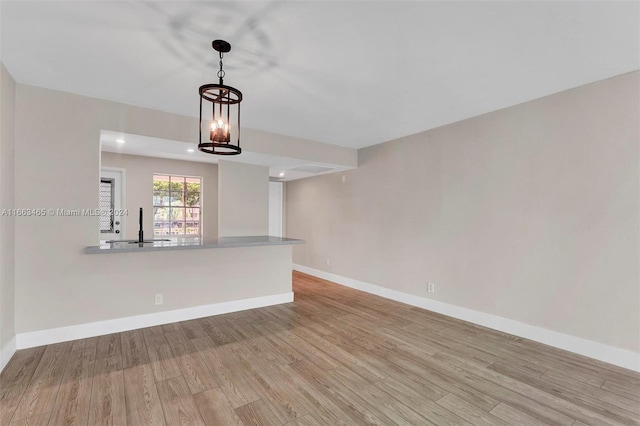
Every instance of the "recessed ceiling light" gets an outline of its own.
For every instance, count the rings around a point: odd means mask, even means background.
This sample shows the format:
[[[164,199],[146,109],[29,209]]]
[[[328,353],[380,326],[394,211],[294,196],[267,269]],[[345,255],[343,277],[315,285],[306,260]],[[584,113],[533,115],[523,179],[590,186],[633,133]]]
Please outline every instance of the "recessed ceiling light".
[[[122,144],[126,143],[124,142],[126,141],[122,138],[118,138],[120,139],[116,139],[116,142]]]
[[[284,177],[285,175],[285,173],[284,172],[280,172],[279,175],[279,177]]]
[[[187,150],[188,153],[193,153],[195,152],[194,149],[190,148],[188,149]]]

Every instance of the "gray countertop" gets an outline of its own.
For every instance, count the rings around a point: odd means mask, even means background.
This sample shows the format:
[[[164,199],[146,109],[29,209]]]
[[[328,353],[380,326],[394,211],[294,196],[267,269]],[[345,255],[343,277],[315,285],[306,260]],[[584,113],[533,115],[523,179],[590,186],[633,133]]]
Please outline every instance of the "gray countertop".
[[[281,245],[304,244],[305,240],[268,236],[246,236],[242,237],[222,237],[214,241],[200,241],[197,239],[186,241],[158,241],[140,244],[136,243],[122,242],[102,243],[98,246],[89,246],[84,249],[84,254],[101,254],[120,253],[141,252],[171,250],[185,250],[198,249],[221,248],[239,247],[262,246]]]

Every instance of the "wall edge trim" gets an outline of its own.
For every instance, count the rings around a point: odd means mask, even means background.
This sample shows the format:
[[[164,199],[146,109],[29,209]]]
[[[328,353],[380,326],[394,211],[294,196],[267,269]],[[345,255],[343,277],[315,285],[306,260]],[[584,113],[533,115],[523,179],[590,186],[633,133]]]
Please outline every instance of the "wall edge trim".
[[[199,306],[107,320],[22,333],[18,333],[15,339],[17,349],[23,349],[73,340],[98,336],[137,329],[188,320],[258,308],[293,302],[294,298],[294,292],[284,293]]]
[[[16,336],[13,336],[11,340],[0,350],[0,372],[2,372],[11,359],[15,353],[17,349],[16,348]]]

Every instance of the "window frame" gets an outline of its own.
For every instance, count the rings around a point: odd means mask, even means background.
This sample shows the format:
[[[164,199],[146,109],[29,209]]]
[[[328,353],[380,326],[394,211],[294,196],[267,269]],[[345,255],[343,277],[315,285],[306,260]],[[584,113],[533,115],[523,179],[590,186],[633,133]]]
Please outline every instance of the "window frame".
[[[115,218],[114,214],[115,204],[115,178],[111,177],[106,177],[100,176],[100,190],[99,201],[101,213],[104,209],[104,211],[109,212],[108,218],[110,223],[108,229],[103,229],[101,225],[101,221],[106,217],[101,214],[99,218],[99,230],[100,234],[111,234],[115,232]],[[109,184],[109,206],[102,206],[102,200],[103,192],[102,187],[103,184]]]
[[[119,213],[113,215],[114,225],[113,233],[101,232],[99,222],[98,225],[98,237],[99,241],[118,240],[125,238],[127,228],[126,224],[127,220],[126,205],[126,196],[127,178],[126,169],[124,168],[100,165],[100,182],[104,178],[108,178],[113,179],[114,183],[113,202],[114,213]],[[101,209],[100,198],[100,193],[98,188],[98,198],[97,207]]]
[[[203,188],[204,180],[202,176],[186,175],[182,174],[154,172],[152,175],[152,195],[153,217],[153,237],[178,238],[202,238],[204,234],[203,214],[204,208],[203,196],[204,192]],[[173,178],[181,178],[184,185],[182,192],[184,200],[185,194],[193,191],[187,191],[186,182],[187,179],[195,179],[199,180],[200,189],[199,194],[199,206],[193,207],[189,207],[186,205],[179,206],[163,205],[157,205],[155,202],[155,183],[157,177],[169,177],[169,191],[168,189],[169,199],[174,191],[171,190],[171,182],[173,182]],[[170,219],[169,234],[156,234],[156,208],[165,208],[169,209],[169,216],[170,218],[172,209],[185,209],[185,217],[181,222],[183,231],[187,230],[187,209],[198,209],[198,214],[199,232],[196,234],[181,233],[183,234],[171,234],[173,229],[172,225],[174,221]]]

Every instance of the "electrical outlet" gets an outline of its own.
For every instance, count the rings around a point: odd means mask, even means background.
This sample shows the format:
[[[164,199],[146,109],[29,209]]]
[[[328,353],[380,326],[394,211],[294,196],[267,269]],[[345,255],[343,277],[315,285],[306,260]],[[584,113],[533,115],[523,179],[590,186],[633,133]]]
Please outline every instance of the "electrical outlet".
[[[435,293],[435,283],[431,283],[431,282],[427,284],[427,289],[428,293]]]
[[[163,303],[163,294],[161,293],[155,295],[155,305],[162,305]]]
[[[344,183],[346,182],[346,175],[342,175],[341,179],[343,184]]]
[[[331,261],[328,257],[325,261],[326,266],[330,266],[331,265]]]

